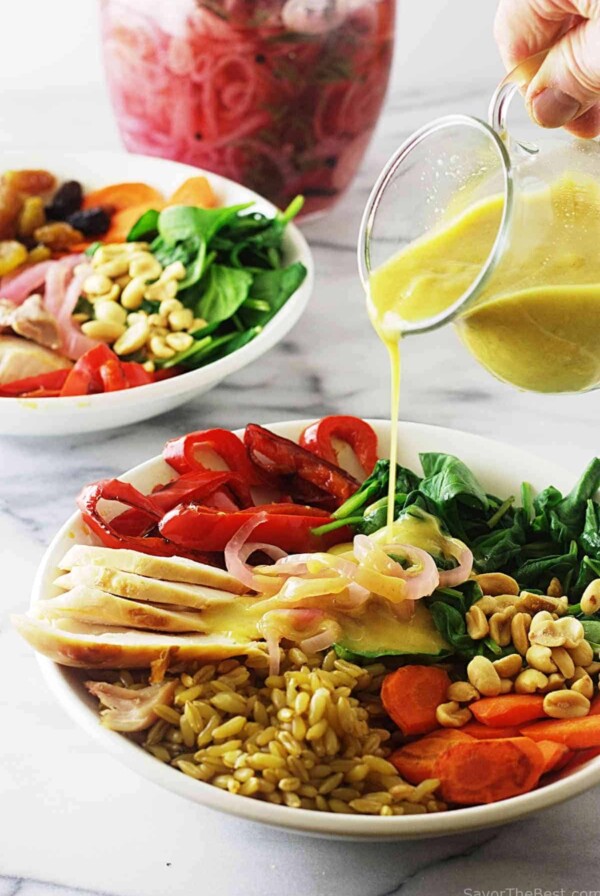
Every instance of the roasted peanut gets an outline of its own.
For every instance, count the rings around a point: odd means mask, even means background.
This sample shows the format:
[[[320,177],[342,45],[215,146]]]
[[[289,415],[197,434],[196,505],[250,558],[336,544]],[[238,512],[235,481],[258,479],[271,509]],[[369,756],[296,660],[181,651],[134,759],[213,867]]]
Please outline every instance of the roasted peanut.
[[[582,694],[576,691],[564,689],[551,692],[544,697],[543,706],[544,712],[552,718],[561,719],[581,717],[585,716],[589,713],[590,707],[590,701]]]
[[[518,675],[522,669],[522,657],[518,654],[510,654],[502,658],[493,662],[494,667],[501,679],[511,679]]]
[[[140,350],[146,343],[150,334],[150,329],[146,320],[142,320],[129,327],[115,343],[113,349],[117,355],[124,356]]]
[[[580,604],[582,612],[586,615],[593,615],[596,611],[600,609],[600,578],[599,578],[592,581],[586,588],[583,593]]]
[[[500,595],[519,595],[519,589],[518,584],[515,579],[508,575],[497,572],[495,573],[488,573],[476,575],[475,579],[485,595],[497,596]]]
[[[527,669],[519,674],[514,684],[516,693],[525,694],[533,693],[539,690],[543,690],[548,685],[548,679],[546,675],[538,670],[534,669]]]
[[[437,706],[436,713],[436,719],[441,726],[448,728],[457,728],[467,723],[472,717],[472,713],[466,708],[461,708],[456,701],[451,701]]]
[[[193,345],[194,339],[189,333],[183,332],[175,332],[171,333],[166,333],[165,340],[168,346],[177,352],[185,351]]]
[[[160,336],[151,336],[149,343],[150,352],[157,358],[168,359],[174,356],[175,352],[166,343],[164,337]]]
[[[575,665],[585,667],[589,666],[593,662],[594,656],[593,649],[588,641],[583,640],[574,648],[570,648],[568,651]]]
[[[106,320],[91,320],[81,325],[81,329],[83,333],[91,338],[108,343],[111,343],[119,339],[125,332],[125,325]]]
[[[529,641],[528,634],[532,618],[530,614],[523,612],[517,612],[511,621],[511,637],[513,645],[522,657],[525,655],[529,647]]]
[[[127,310],[136,311],[141,305],[143,301],[146,286],[143,277],[137,277],[132,279],[124,288],[121,294],[121,303]]]
[[[550,647],[575,647],[584,639],[584,631],[580,621],[571,616],[560,619],[554,619],[550,612],[544,611],[538,613],[533,617],[529,632],[530,643]]]
[[[188,330],[191,328],[193,321],[193,312],[187,308],[182,308],[184,309],[177,310],[170,313],[168,318],[171,329],[175,331]]]
[[[527,649],[526,657],[526,661],[529,666],[546,674],[550,674],[557,671],[557,667],[552,658],[551,649],[543,646],[534,644]]]
[[[447,700],[459,703],[466,703],[478,699],[480,695],[476,688],[468,682],[464,681],[458,681],[452,683],[449,687],[447,693]]]
[[[476,640],[485,638],[489,632],[489,625],[486,616],[479,606],[475,603],[467,612],[465,617],[468,634],[472,639]]]
[[[563,596],[562,585],[560,581],[557,577],[553,577],[550,582],[547,589],[547,595],[558,598]]]
[[[85,279],[82,286],[82,291],[86,296],[91,297],[102,295],[110,291],[113,284],[111,279],[105,275],[94,272]]]
[[[177,282],[174,280],[163,281],[160,279],[153,283],[147,286],[145,292],[145,298],[152,300],[156,300],[161,302],[170,298],[174,298],[177,292]]]
[[[115,256],[101,264],[93,265],[96,272],[104,275],[112,279],[122,276],[128,273],[129,263],[129,257],[124,251],[120,254]]]
[[[542,611],[563,615],[568,606],[568,599],[565,597],[555,597],[548,595],[540,595],[525,591],[522,591],[516,608],[535,614]]]
[[[501,681],[499,676],[491,661],[484,657],[480,656],[475,656],[469,663],[467,667],[467,672],[470,683],[484,696],[495,696],[499,694],[501,690]]]
[[[551,653],[552,659],[558,670],[565,679],[569,679],[574,675],[575,665],[572,658],[565,648],[561,647],[551,648]]]
[[[586,666],[586,670],[591,676],[600,673],[600,662],[595,661]]]
[[[577,667],[575,671],[575,679],[571,684],[571,689],[585,696],[589,701],[593,697],[594,691],[594,685],[591,678],[581,667]]]
[[[565,680],[563,676],[558,673],[553,673],[548,676],[548,680],[547,684],[544,689],[546,693],[551,691],[564,689],[565,685]]]
[[[127,264],[125,270],[119,272],[119,274],[128,272],[132,278],[143,277],[146,282],[156,280],[162,273],[162,266],[150,252],[142,251],[133,253],[127,260]]]
[[[94,312],[96,320],[114,323],[119,325],[125,328],[127,314],[120,304],[113,301],[97,301],[94,305]]]
[[[511,692],[513,688],[513,683],[512,679],[501,679],[501,688],[500,693],[505,694]]]
[[[489,616],[496,612],[502,611],[516,604],[518,597],[511,595],[500,595],[496,596],[486,595],[478,600],[472,605],[481,609],[483,613]]]
[[[490,634],[491,638],[500,646],[509,646],[511,639],[511,621],[516,612],[514,606],[510,606],[503,610],[495,613],[491,617],[489,622]]]

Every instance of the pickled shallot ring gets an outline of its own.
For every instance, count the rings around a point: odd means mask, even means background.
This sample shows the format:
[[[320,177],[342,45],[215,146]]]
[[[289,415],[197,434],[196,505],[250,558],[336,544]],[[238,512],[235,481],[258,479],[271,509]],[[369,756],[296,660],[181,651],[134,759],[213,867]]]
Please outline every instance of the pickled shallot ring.
[[[450,540],[457,549],[457,554],[452,555],[458,560],[458,566],[453,569],[439,571],[439,583],[440,587],[453,587],[467,581],[471,573],[473,566],[473,555],[471,550],[465,545],[457,539]]]
[[[265,593],[275,593],[279,590],[280,582],[275,579],[269,580],[262,576],[258,577],[246,562],[250,555],[259,549],[273,557],[279,559],[285,556],[285,552],[273,545],[246,542],[248,538],[257,526],[264,522],[267,518],[267,512],[261,512],[249,518],[238,530],[225,547],[225,562],[227,571],[252,590]]]
[[[327,617],[323,610],[310,608],[295,608],[293,609],[275,609],[265,613],[257,626],[260,633],[265,637],[269,659],[269,670],[271,675],[278,674],[280,661],[279,644],[282,639],[302,644],[311,644],[311,639],[320,634],[324,624],[330,624],[334,622]],[[332,625],[328,633],[329,637],[323,639],[329,647],[333,641],[329,639],[335,634],[334,641],[339,631],[339,626],[335,633]],[[317,649],[325,649],[323,646]]]

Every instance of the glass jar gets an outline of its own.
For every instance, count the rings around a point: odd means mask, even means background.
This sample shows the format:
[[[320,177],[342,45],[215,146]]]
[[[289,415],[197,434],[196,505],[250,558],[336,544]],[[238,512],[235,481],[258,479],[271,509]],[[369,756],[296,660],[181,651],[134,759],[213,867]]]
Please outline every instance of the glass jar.
[[[523,390],[552,393],[586,391],[600,386],[600,145],[594,140],[576,140],[563,131],[549,132],[534,128],[531,141],[511,137],[504,117],[517,86],[514,82],[504,85],[492,102],[489,124],[468,116],[452,115],[429,124],[411,136],[386,165],[369,199],[361,228],[359,263],[368,298],[369,312],[380,334],[390,341],[399,336],[423,333],[453,321],[464,344],[475,358],[496,377]]]
[[[395,0],[109,0],[100,0],[105,69],[121,135],[128,150],[168,158],[214,171],[249,186],[283,208],[297,193],[306,196],[304,214],[320,213],[331,207],[353,180],[377,122],[388,83],[392,55]]]

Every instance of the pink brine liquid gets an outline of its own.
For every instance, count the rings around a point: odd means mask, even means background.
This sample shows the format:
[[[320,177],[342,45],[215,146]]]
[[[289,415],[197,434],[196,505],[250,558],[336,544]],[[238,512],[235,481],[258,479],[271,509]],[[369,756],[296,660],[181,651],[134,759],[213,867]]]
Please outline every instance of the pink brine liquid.
[[[114,107],[125,146],[131,151],[168,158],[206,168],[249,186],[283,208],[299,192],[306,197],[305,215],[328,209],[349,185],[358,168],[378,118],[388,82],[392,54],[395,0],[154,0],[101,0],[105,65]]]

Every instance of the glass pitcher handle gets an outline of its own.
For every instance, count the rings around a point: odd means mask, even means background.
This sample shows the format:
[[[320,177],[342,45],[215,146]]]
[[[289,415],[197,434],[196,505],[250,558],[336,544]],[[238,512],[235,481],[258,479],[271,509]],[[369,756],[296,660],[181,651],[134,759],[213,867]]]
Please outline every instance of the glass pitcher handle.
[[[506,124],[508,109],[511,99],[516,91],[528,85],[539,70],[550,50],[547,49],[526,59],[508,74],[498,86],[491,100],[488,113],[488,120],[490,125],[501,137],[508,133]]]

